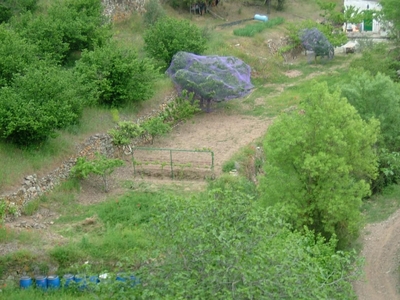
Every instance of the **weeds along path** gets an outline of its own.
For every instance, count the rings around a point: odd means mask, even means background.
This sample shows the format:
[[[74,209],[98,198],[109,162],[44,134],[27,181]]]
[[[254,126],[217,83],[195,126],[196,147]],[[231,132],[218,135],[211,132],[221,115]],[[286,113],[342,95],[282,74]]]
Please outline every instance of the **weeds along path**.
[[[362,238],[363,248],[361,255],[365,257],[365,276],[364,280],[357,281],[353,285],[359,300],[393,300],[400,299],[399,286],[399,269],[400,258],[399,254],[400,240],[400,209],[389,218],[389,219],[379,223],[368,224],[365,228]]]

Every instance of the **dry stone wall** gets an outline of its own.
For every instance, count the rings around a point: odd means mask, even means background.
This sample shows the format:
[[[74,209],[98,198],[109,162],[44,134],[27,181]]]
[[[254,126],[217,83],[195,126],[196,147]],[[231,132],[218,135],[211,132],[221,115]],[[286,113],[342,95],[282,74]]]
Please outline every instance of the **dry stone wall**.
[[[15,191],[8,194],[0,195],[0,206],[3,201],[8,208],[12,208],[6,218],[11,219],[20,216],[25,204],[43,195],[68,178],[71,169],[75,164],[78,157],[85,157],[89,159],[94,159],[98,153],[109,158],[120,158],[125,155],[130,155],[130,151],[114,145],[111,135],[105,134],[96,134],[89,137],[85,142],[78,146],[76,155],[64,161],[61,166],[42,178],[38,178],[37,174],[32,174],[25,177],[20,187]],[[164,98],[163,102],[158,108],[153,110],[137,119],[136,122],[140,123],[148,119],[158,115],[167,108],[167,103],[174,100],[177,96],[177,92],[173,92]],[[147,142],[140,139],[132,140],[130,148]]]
[[[78,157],[84,156],[90,159],[94,158],[97,152],[110,158],[114,156],[114,146],[112,142],[112,138],[107,134],[97,134],[90,137],[81,145],[80,145],[76,155],[66,160],[57,168],[46,176],[39,178],[36,174],[32,174],[25,177],[20,187],[15,191],[9,194],[4,195],[0,195],[0,203],[4,201],[9,213],[6,218],[14,218],[20,216],[21,211],[25,204],[51,190],[61,182],[69,177],[70,170],[75,164]]]

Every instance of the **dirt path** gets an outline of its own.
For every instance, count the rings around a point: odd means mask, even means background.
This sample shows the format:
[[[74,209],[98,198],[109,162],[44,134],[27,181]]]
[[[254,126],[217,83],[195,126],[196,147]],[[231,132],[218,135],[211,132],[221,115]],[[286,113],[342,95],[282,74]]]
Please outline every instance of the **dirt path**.
[[[398,284],[400,275],[398,270],[400,260],[399,256],[400,238],[400,209],[388,219],[380,223],[368,224],[365,229],[362,237],[363,245],[363,249],[361,254],[365,257],[365,280],[356,282],[353,285],[359,300],[393,300],[400,299],[399,287]]]

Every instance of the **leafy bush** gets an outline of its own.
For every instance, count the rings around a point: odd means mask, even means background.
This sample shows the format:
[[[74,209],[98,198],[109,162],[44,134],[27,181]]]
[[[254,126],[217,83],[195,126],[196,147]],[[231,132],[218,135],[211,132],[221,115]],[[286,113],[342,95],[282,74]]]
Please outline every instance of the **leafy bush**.
[[[162,117],[164,121],[172,125],[191,118],[198,112],[202,111],[199,106],[199,101],[194,100],[194,93],[189,93],[185,90],[183,90],[181,95],[177,97],[172,101],[167,104],[167,106],[160,116]]]
[[[144,131],[144,134],[150,137],[150,141],[152,145],[153,144],[154,138],[157,136],[162,136],[171,131],[171,125],[167,123],[164,123],[164,121],[162,117],[155,117],[147,120],[141,124],[142,127]]]
[[[93,51],[84,50],[81,59],[77,62],[75,70],[80,81],[86,88],[87,97],[91,99],[94,103],[104,105],[115,107],[131,102],[143,101],[148,99],[154,94],[153,84],[158,75],[158,73],[149,59],[139,59],[134,51],[130,49],[125,49],[120,46],[118,46],[114,42],[98,48]]]
[[[60,20],[52,18],[49,14],[34,15],[30,13],[26,13],[17,19],[13,19],[11,22],[12,27],[24,38],[36,46],[39,52],[39,57],[53,58],[57,62],[61,62],[65,60],[70,50],[70,46],[65,40],[64,33],[60,28]]]
[[[118,127],[115,129],[113,129],[108,132],[111,136],[113,139],[113,143],[116,145],[125,145],[129,144],[131,139],[137,138],[141,136],[144,132],[144,129],[138,124],[133,122],[127,121],[123,121],[118,123]]]
[[[61,129],[78,122],[82,112],[84,101],[81,97],[80,89],[75,78],[70,70],[65,70],[44,63],[31,65],[27,68],[25,75],[15,75],[11,85],[0,89],[0,138],[10,141],[17,144],[26,146],[41,143],[49,137],[54,137],[57,129]]]
[[[173,55],[180,51],[191,52],[197,54],[201,54],[206,48],[207,41],[203,36],[201,30],[195,25],[186,20],[180,20],[173,18],[166,17],[159,20],[151,27],[144,32],[145,49],[150,56],[160,61],[164,68],[166,67],[171,63]]]
[[[370,73],[362,70],[354,70],[351,81],[347,84],[342,84],[342,95],[348,99],[349,103],[353,105],[364,120],[369,120],[372,118],[378,119],[380,123],[380,133],[377,145],[379,158],[379,175],[372,185],[375,192],[380,192],[386,185],[399,182],[400,176],[400,159],[399,155],[400,149],[400,120],[398,116],[400,115],[400,88],[398,84],[393,82],[390,77],[379,73],[374,76]]]
[[[103,9],[101,1],[95,0],[57,0],[52,2],[46,14],[42,14],[38,16],[31,14],[26,14],[11,21],[12,25],[20,34],[31,42],[37,45],[42,55],[50,55],[58,61],[65,63],[72,57],[84,49],[93,50],[96,45],[103,45],[111,38],[110,23],[106,21],[102,13]]]
[[[50,18],[58,24],[59,29],[63,34],[63,41],[69,45],[69,52],[86,50],[93,50],[95,46],[101,46],[107,42],[111,36],[110,28],[110,24],[103,15],[103,7],[101,1],[95,0],[55,0],[47,11]]]
[[[14,15],[18,15],[24,12],[29,11],[34,11],[37,7],[38,0],[2,0],[0,4],[0,23],[9,21],[10,18]]]
[[[163,135],[171,130],[171,126],[179,122],[184,121],[192,117],[196,113],[200,111],[198,101],[193,101],[193,94],[189,94],[185,91],[183,91],[181,96],[176,97],[174,100],[168,103],[166,108],[159,115],[140,124],[128,121],[119,122],[117,128],[113,129],[108,132],[112,137],[114,145],[126,145],[130,143],[131,139],[148,136],[150,137],[150,141],[153,142],[154,137],[158,135]]]
[[[155,23],[160,19],[166,15],[165,11],[161,5],[159,0],[150,0],[145,3],[145,9],[146,11],[143,16],[143,20],[145,24],[145,25],[149,26],[154,24]]]
[[[236,189],[218,188],[196,197],[188,198],[182,197],[176,198],[166,197],[159,204],[161,212],[149,226],[153,235],[157,238],[157,248],[152,257],[147,259],[137,273],[143,284],[136,289],[141,292],[140,299],[270,299],[325,299],[336,298],[339,293],[342,299],[351,299],[354,293],[350,281],[357,276],[357,265],[354,261],[355,253],[336,252],[334,238],[329,242],[307,230],[304,235],[292,230],[272,209],[263,209],[255,205],[254,198]]]
[[[380,128],[379,147],[388,149],[390,151],[400,151],[400,86],[392,81],[389,76],[378,73],[374,75],[367,71],[359,70],[354,70],[350,82],[346,84],[341,84],[342,94],[357,110],[360,115],[364,120],[368,120],[372,118],[377,118],[380,122]]]
[[[253,37],[255,34],[259,33],[268,28],[272,28],[281,24],[284,22],[284,18],[279,17],[268,20],[267,22],[259,22],[252,24],[247,25],[243,28],[236,29],[233,31],[234,35],[239,36]]]
[[[396,71],[400,69],[400,48],[392,49],[389,48],[388,44],[384,43],[373,43],[370,47],[364,50],[361,57],[356,58],[351,62],[350,66],[354,68],[361,68],[370,72],[374,76],[380,72],[390,77],[394,81],[399,81],[399,77]]]
[[[265,168],[265,175],[260,180],[260,192],[266,205],[271,206],[285,206],[290,213],[290,219],[294,226],[300,230],[305,226],[328,237],[335,235],[339,238],[340,245],[345,246],[358,235],[361,220],[360,209],[363,198],[370,195],[370,181],[376,177],[377,169],[377,159],[374,147],[379,133],[379,122],[372,118],[368,123],[361,118],[354,107],[348,103],[346,99],[342,97],[339,90],[331,93],[326,83],[316,85],[301,103],[300,110],[287,114],[281,115],[268,130],[264,143],[266,161]]]
[[[85,157],[79,157],[75,165],[70,172],[71,176],[82,179],[86,179],[89,175],[93,174],[101,176],[103,180],[105,193],[109,191],[108,180],[109,175],[114,172],[115,168],[123,165],[123,161],[119,159],[112,159],[98,154],[94,160],[89,160]]]
[[[36,60],[36,48],[30,44],[24,39],[16,32],[8,28],[4,24],[0,26],[0,41],[1,39],[0,48],[0,87],[10,84],[14,74],[20,74],[24,72],[25,68]]]

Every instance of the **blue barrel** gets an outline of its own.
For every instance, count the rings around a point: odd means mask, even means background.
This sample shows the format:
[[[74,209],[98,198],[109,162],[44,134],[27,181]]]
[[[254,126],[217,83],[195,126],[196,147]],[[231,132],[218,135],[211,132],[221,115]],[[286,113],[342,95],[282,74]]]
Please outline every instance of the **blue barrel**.
[[[261,21],[266,22],[268,21],[268,17],[264,15],[255,14],[254,19],[257,20]]]
[[[47,280],[47,284],[49,289],[56,289],[60,288],[60,280],[58,276],[56,275],[52,275],[54,276],[48,276]]]
[[[36,286],[37,288],[45,290],[47,289],[47,277],[45,276],[36,276],[35,278]]]
[[[95,275],[89,277],[89,282],[97,284],[100,282],[99,276]]]
[[[84,275],[78,275],[78,274],[74,276],[74,283],[75,281],[78,285],[78,288],[79,290],[83,290],[87,288],[86,276]]]
[[[138,284],[139,284],[139,279],[137,279],[134,275],[130,275],[125,273],[118,273],[116,279],[118,281],[125,283],[131,287],[133,287]]]
[[[25,289],[26,289],[32,286],[32,281],[31,277],[27,276],[22,276],[20,279],[20,288]]]
[[[63,277],[64,283],[64,287],[68,287],[70,283],[74,281],[74,275],[72,274],[65,274]]]

